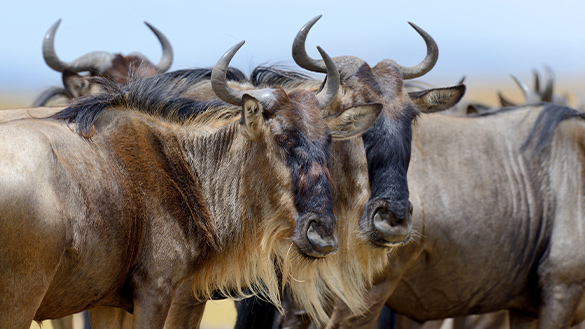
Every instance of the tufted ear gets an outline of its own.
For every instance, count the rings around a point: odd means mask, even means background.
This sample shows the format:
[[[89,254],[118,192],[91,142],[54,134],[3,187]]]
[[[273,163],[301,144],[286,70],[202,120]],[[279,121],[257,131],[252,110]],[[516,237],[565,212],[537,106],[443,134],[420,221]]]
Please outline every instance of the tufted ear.
[[[460,101],[464,94],[466,89],[465,85],[461,84],[456,86],[445,88],[437,88],[414,92],[409,92],[408,94],[413,102],[422,113],[430,113],[442,111],[450,108],[456,105]]]
[[[242,114],[240,122],[240,131],[243,136],[251,140],[258,140],[261,136],[263,132],[264,126],[264,119],[262,114],[263,108],[262,104],[255,98],[245,93],[242,98],[243,102],[242,107]]]
[[[378,117],[382,110],[383,106],[378,103],[374,103],[353,107],[345,110],[337,115],[325,118],[327,124],[331,132],[331,136],[333,140],[342,140],[347,139],[361,135],[371,127]]]

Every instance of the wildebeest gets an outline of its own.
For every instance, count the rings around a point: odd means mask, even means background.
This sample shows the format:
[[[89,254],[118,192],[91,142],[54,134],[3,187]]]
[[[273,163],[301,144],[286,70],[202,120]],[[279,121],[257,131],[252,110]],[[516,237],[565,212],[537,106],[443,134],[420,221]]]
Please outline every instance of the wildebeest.
[[[136,52],[125,56],[102,51],[95,51],[84,55],[70,62],[64,62],[57,56],[54,46],[55,33],[61,21],[60,19],[52,25],[45,35],[42,46],[44,61],[55,71],[62,72],[62,77],[64,88],[54,87],[46,90],[34,100],[33,106],[46,106],[60,96],[68,101],[78,97],[101,92],[101,85],[92,83],[88,77],[98,76],[105,77],[119,83],[125,83],[130,71],[143,76],[152,76],[166,71],[171,67],[173,59],[173,51],[170,43],[163,33],[147,22],[145,23],[157,37],[162,46],[162,57],[158,64],[153,64],[143,54]],[[80,76],[78,72],[89,72],[88,76]]]
[[[414,206],[414,226],[421,231],[421,239],[396,250],[390,258],[388,267],[370,292],[370,313],[359,315],[351,315],[339,303],[333,313],[330,328],[373,328],[380,310],[384,305],[415,320],[421,321],[508,309],[511,327],[566,328],[585,319],[583,287],[585,280],[583,248],[584,241],[583,216],[584,122],[573,118],[583,118],[583,114],[570,108],[548,104],[513,108],[493,114],[474,118],[437,115],[419,118],[414,130],[412,159],[409,171],[409,185]]]
[[[364,140],[366,147],[366,156],[368,160],[370,177],[385,178],[372,180],[372,194],[367,213],[363,215],[371,221],[363,225],[371,240],[382,245],[394,245],[408,236],[410,225],[409,219],[397,218],[389,212],[386,201],[394,208],[405,207],[405,212],[399,216],[408,217],[408,191],[403,190],[410,149],[410,124],[418,112],[405,92],[402,85],[403,73],[407,79],[427,73],[436,60],[436,46],[430,36],[417,28],[429,46],[429,50],[424,65],[418,65],[413,68],[404,68],[388,60],[383,61],[373,68],[355,58],[342,57],[335,60],[342,62],[346,60],[356,65],[354,72],[349,66],[343,73],[342,90],[355,89],[363,94],[357,98],[339,97],[334,106],[330,106],[327,110],[333,113],[356,104],[372,102],[381,102],[384,106],[384,119],[376,124],[376,129],[368,132],[369,138]],[[363,181],[358,177],[346,176],[347,168],[339,166],[339,175],[348,181],[334,186],[355,186],[355,182]],[[459,98],[453,97],[444,104],[432,103],[432,106],[422,108],[423,110],[436,109],[439,105],[448,107],[447,103],[457,101],[462,96],[463,88],[460,86],[452,90]],[[445,99],[432,92],[419,95],[418,100],[436,101]],[[366,249],[360,255],[368,256],[368,252],[384,255],[383,249],[374,250]],[[333,192],[336,200],[347,201],[342,193]],[[391,88],[380,90],[380,85],[390,82]],[[342,202],[353,207],[360,206],[354,202]],[[392,165],[382,161],[387,158],[392,159]],[[354,249],[345,251],[351,253],[359,253]],[[314,89],[318,88],[320,83],[314,83]],[[393,181],[393,177],[398,177],[398,183]],[[375,218],[378,225],[372,223]],[[395,235],[392,227],[396,227]],[[374,146],[379,142],[381,146]],[[367,244],[364,248],[371,248]],[[382,146],[392,146],[387,148]]]
[[[364,222],[371,221],[362,226],[370,241],[382,245],[394,245],[407,237],[410,226],[408,218],[408,191],[401,190],[405,187],[406,172],[410,155],[410,125],[419,112],[413,101],[425,112],[440,110],[450,107],[462,97],[464,86],[418,93],[411,99],[403,88],[402,80],[403,76],[410,78],[425,74],[433,65],[437,55],[436,45],[430,36],[417,27],[417,31],[422,35],[429,47],[426,60],[413,68],[404,68],[387,59],[372,68],[359,59],[351,57],[334,58],[338,65],[355,64],[340,71],[342,92],[332,104],[324,110],[328,113],[335,114],[344,108],[364,103],[383,103],[383,118],[379,118],[372,128],[364,134],[365,155],[368,164],[366,176],[349,173],[348,168],[354,166],[346,154],[342,162],[336,146],[348,147],[348,144],[332,143],[334,158],[341,160],[333,164],[332,175],[334,182],[334,202],[339,217],[344,218],[340,213],[347,213],[347,207],[360,207],[356,217],[360,216],[362,206],[352,198],[347,197],[346,191],[364,189],[363,183],[369,174],[372,190],[368,210],[362,217]],[[278,85],[318,89],[320,83],[297,78],[298,74],[263,68],[252,73],[253,85],[267,86]],[[350,244],[345,248],[340,246],[338,253],[327,258],[337,257],[341,261],[357,257],[361,261],[373,261],[380,257],[386,258],[386,253],[383,248],[372,248],[373,244],[360,244],[360,249]],[[204,83],[191,93],[190,97],[206,97],[209,86]],[[301,30],[301,36],[295,40],[295,50],[305,45],[299,43],[299,38],[305,38],[308,31],[307,27],[315,23],[315,19]],[[180,307],[179,317],[188,318],[192,313]],[[395,216],[388,209],[401,207],[406,209]],[[362,95],[350,95],[351,90]],[[346,276],[352,276],[348,266]],[[356,148],[353,153],[364,152]],[[351,217],[346,217],[349,222]]]
[[[524,104],[534,104],[542,102],[547,102],[566,106],[568,102],[566,97],[561,96],[554,93],[554,75],[551,68],[545,65],[545,84],[541,87],[540,78],[537,71],[533,69],[534,83],[532,89],[521,80],[514,75],[511,75],[513,79],[520,88],[524,98]],[[519,105],[506,99],[501,92],[497,92],[499,97],[501,106],[515,106]]]
[[[349,109],[337,116],[323,120],[319,109],[335,98],[335,74],[330,74],[323,92],[316,94],[302,90],[286,92],[279,88],[250,91],[241,94],[240,107],[221,107],[196,115],[199,103],[179,96],[188,83],[183,79],[177,84],[166,83],[161,76],[134,80],[123,87],[107,79],[101,79],[107,93],[81,99],[47,120],[14,120],[1,125],[3,156],[0,160],[0,237],[0,261],[2,268],[0,275],[0,328],[28,328],[30,321],[62,317],[98,305],[114,306],[134,312],[134,328],[162,328],[175,289],[186,280],[193,280],[193,292],[206,299],[212,291],[240,292],[244,286],[278,304],[279,283],[302,276],[308,262],[303,253],[316,257],[332,252],[336,246],[335,219],[332,212],[328,149],[330,138],[348,138],[368,128],[379,112],[379,107],[373,106]],[[308,301],[307,307],[318,307],[319,300]],[[225,55],[233,56],[237,46]],[[223,71],[221,59],[216,69]]]
[[[372,242],[382,245],[391,240],[383,238],[387,234],[371,232],[379,229],[383,232],[396,225],[400,228],[406,226],[410,227],[410,207],[406,182],[406,174],[410,158],[411,129],[412,121],[422,112],[430,112],[444,110],[454,105],[462,96],[466,87],[462,85],[450,88],[438,89],[415,93],[409,96],[403,85],[403,79],[411,79],[424,74],[430,70],[436,61],[438,54],[437,45],[431,37],[421,29],[413,25],[427,44],[427,56],[422,63],[411,68],[404,68],[389,59],[385,59],[373,67],[357,57],[347,56],[333,58],[339,68],[341,76],[341,91],[337,101],[326,109],[332,113],[357,102],[377,102],[385,105],[382,114],[372,128],[363,135],[363,139],[368,163],[368,171],[371,195],[360,219],[360,228]],[[301,67],[322,72],[322,63],[311,59],[307,55],[304,44],[309,30],[320,17],[318,16],[305,25],[300,31],[293,44],[293,57]],[[263,72],[251,75],[263,77],[256,84],[269,86],[274,81],[282,82],[293,76],[289,84],[296,86],[304,81],[298,81],[295,74]],[[369,249],[359,250],[360,253],[376,253],[379,249],[370,247]]]

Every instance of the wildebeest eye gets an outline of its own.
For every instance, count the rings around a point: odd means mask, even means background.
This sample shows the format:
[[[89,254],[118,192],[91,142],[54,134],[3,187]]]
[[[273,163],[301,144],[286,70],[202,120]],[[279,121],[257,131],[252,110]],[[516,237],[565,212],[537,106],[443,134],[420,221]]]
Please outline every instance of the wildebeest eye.
[[[290,148],[294,146],[294,141],[284,134],[278,134],[280,135],[276,135],[275,138],[276,142],[283,147],[285,147]]]
[[[275,136],[275,139],[278,144],[284,145],[287,141],[287,136],[283,134],[280,134]]]

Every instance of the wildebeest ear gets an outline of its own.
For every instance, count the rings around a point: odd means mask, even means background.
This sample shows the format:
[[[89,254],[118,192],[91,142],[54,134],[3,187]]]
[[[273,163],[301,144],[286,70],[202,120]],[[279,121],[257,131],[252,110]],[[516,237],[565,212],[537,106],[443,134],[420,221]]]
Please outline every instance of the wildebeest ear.
[[[90,88],[90,83],[87,79],[76,73],[67,69],[62,72],[62,80],[65,88],[70,95],[74,98],[78,98],[78,97],[87,95]]]
[[[456,86],[444,88],[437,88],[414,92],[409,92],[408,94],[413,102],[422,113],[430,113],[442,111],[451,108],[459,102],[465,93],[466,88],[464,84],[461,84]]]
[[[325,118],[327,124],[331,132],[331,136],[333,140],[343,140],[358,136],[365,132],[371,127],[378,117],[382,110],[383,106],[378,103],[373,103],[353,107],[347,109],[335,116],[330,116]]]
[[[242,98],[243,102],[242,107],[242,115],[240,121],[240,132],[247,138],[251,140],[258,140],[262,134],[264,125],[264,121],[262,113],[263,109],[262,104],[255,98],[245,93]]]

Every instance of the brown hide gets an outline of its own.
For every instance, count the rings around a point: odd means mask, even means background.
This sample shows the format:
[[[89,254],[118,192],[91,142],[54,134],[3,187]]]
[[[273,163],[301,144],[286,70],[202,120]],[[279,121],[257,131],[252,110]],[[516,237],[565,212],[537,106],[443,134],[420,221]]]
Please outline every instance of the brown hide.
[[[396,250],[389,258],[388,265],[369,293],[370,305],[367,313],[355,315],[340,303],[336,305],[327,328],[374,328],[383,305],[420,322],[429,321],[428,325],[419,326],[411,322],[411,327],[434,327],[442,324],[430,320],[454,317],[454,328],[475,328],[483,323],[500,324],[504,321],[500,312],[498,317],[457,318],[466,315],[504,310],[510,310],[510,328],[567,328],[585,319],[585,298],[583,294],[585,275],[582,270],[585,259],[581,252],[585,246],[583,222],[585,155],[585,124],[577,119],[562,122],[556,130],[549,144],[537,153],[532,148],[520,151],[538,116],[547,109],[578,115],[576,111],[556,106],[528,106],[515,110],[479,118],[462,118],[439,115],[422,116],[415,125],[412,159],[409,171],[409,186],[414,206],[414,226],[422,234],[416,241]],[[303,328],[303,324],[286,328]],[[552,123],[545,121],[540,128]],[[401,324],[408,327],[404,318]]]
[[[91,142],[77,135],[66,125],[50,121],[33,121],[19,120],[1,125],[3,155],[0,167],[4,194],[0,198],[0,231],[2,238],[0,262],[11,271],[4,272],[0,279],[4,297],[0,303],[3,315],[0,327],[28,328],[32,319],[40,320],[61,317],[96,305],[111,305],[135,312],[135,327],[162,327],[166,310],[160,303],[170,303],[172,293],[184,279],[193,274],[194,268],[216,252],[218,235],[207,211],[197,179],[190,170],[194,164],[185,161],[185,147],[172,130],[136,114],[111,111],[104,114],[98,121]],[[273,182],[282,180],[263,171],[264,177]],[[269,237],[278,241],[278,235]],[[18,306],[19,312],[10,311]],[[250,157],[247,164],[254,165]]]
[[[391,258],[383,279],[377,283],[379,293],[372,301],[372,316],[362,318],[345,314],[342,306],[336,314],[338,327],[372,328],[383,304],[412,318],[423,321],[505,309],[518,310],[537,317],[541,328],[568,328],[571,323],[583,320],[582,292],[585,275],[581,269],[585,260],[579,251],[585,243],[581,237],[583,214],[582,204],[584,192],[582,182],[585,130],[582,122],[575,120],[562,123],[558,128],[550,145],[534,158],[519,150],[543,107],[527,107],[523,109],[481,118],[457,118],[435,115],[420,118],[416,127],[409,181],[415,205],[415,225],[421,232],[421,238],[415,243],[399,250]]]

